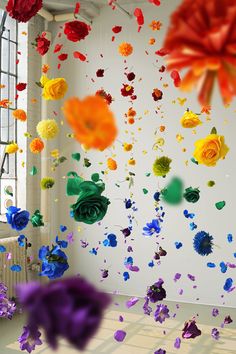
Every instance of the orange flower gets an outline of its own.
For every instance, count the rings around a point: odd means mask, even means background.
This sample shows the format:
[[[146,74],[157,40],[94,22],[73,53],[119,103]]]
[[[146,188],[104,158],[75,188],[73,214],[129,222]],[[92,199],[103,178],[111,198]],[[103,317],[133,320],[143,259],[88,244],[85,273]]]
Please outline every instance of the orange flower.
[[[171,17],[170,27],[165,40],[164,48],[170,51],[167,61],[169,70],[180,70],[189,69],[186,74],[181,83],[180,88],[186,91],[191,91],[194,87],[198,87],[199,91],[198,101],[204,106],[209,105],[211,98],[215,81],[218,80],[220,90],[222,98],[225,104],[229,103],[236,94],[236,44],[235,40],[236,28],[236,2],[233,0],[184,0]]]
[[[117,128],[113,113],[110,110],[106,102],[100,96],[89,96],[82,100],[78,98],[71,98],[66,101],[63,108],[64,114],[69,124],[74,131],[75,137],[77,140],[87,148],[94,148],[102,151],[112,145],[117,135]]]
[[[155,38],[150,38],[149,40],[149,44],[152,45],[154,45],[156,41]]]
[[[30,151],[35,154],[37,154],[41,152],[44,148],[44,144],[42,140],[40,138],[36,138],[32,140],[29,147],[30,147]]]
[[[13,115],[15,119],[17,119],[21,121],[26,121],[27,119],[27,115],[25,111],[21,109],[15,109],[17,110],[13,111]]]
[[[154,31],[156,31],[160,30],[160,29],[162,25],[163,24],[159,21],[156,21],[154,20],[150,23],[149,27]]]
[[[0,101],[0,107],[4,108],[8,108],[10,104],[11,105],[13,103],[8,100],[10,99],[4,99]]]
[[[42,67],[42,72],[43,74],[47,74],[48,70],[49,72],[50,66],[48,64],[44,64]]]
[[[164,132],[166,127],[162,125],[159,127],[160,132]]]
[[[121,55],[126,57],[132,54],[133,50],[133,48],[131,44],[126,42],[124,42],[120,44],[118,50]]]
[[[107,161],[107,167],[111,170],[116,170],[117,168],[117,163],[114,159],[110,158],[108,158]]]

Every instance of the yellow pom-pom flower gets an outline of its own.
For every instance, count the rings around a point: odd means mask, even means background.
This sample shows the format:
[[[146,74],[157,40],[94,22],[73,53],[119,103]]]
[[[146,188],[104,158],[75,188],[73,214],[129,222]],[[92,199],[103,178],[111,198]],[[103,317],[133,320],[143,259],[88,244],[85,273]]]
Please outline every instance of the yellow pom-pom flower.
[[[55,180],[53,178],[49,177],[45,177],[41,179],[40,185],[42,190],[44,190],[52,188],[55,183]]]
[[[126,42],[124,42],[120,44],[118,50],[121,55],[126,57],[132,54],[133,52],[133,48],[131,44]]]
[[[128,159],[128,164],[132,166],[136,165],[136,160],[132,158],[129,160]]]
[[[202,124],[201,120],[200,120],[198,115],[193,112],[189,110],[187,110],[182,117],[180,122],[182,126],[182,127],[187,128],[192,128],[196,127],[201,124]]]
[[[44,85],[41,83],[43,86],[43,91],[42,95],[44,99],[49,100],[57,100],[62,99],[65,95],[68,89],[68,86],[66,80],[63,78],[55,78],[57,79],[52,79],[48,80],[44,79],[43,80]]]
[[[123,146],[124,151],[128,152],[132,150],[133,146],[132,144],[124,143]]]
[[[48,120],[43,120],[39,122],[36,129],[37,129],[37,132],[40,137],[47,140],[52,139],[58,134],[59,130],[59,128],[57,122],[53,119],[46,119]]]
[[[165,156],[163,156],[161,157],[156,159],[153,165],[153,171],[156,176],[158,176],[163,177],[167,175],[167,173],[171,170],[170,165],[172,161],[169,157]]]
[[[7,154],[13,154],[17,152],[18,150],[19,149],[17,144],[16,143],[12,143],[8,145],[7,144],[5,151]]]

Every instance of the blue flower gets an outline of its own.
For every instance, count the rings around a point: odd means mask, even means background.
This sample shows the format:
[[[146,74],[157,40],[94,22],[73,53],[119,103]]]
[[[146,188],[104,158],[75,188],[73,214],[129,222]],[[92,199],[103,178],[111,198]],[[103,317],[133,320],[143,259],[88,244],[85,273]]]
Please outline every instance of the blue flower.
[[[123,275],[124,281],[128,281],[126,280],[130,279],[129,273],[128,272],[124,272]]]
[[[131,208],[133,203],[132,202],[130,199],[125,199],[124,203],[125,201],[125,208],[127,209]]]
[[[143,229],[143,235],[148,236],[152,236],[154,233],[159,234],[161,230],[160,224],[158,219],[153,219],[151,223],[147,223],[145,228],[144,226]]]
[[[68,242],[64,240],[59,240],[59,238],[57,235],[55,241],[60,248],[67,248],[68,246]]]
[[[20,247],[24,247],[25,243],[24,241],[25,237],[24,235],[20,235],[18,238],[18,243]]]
[[[0,245],[0,253],[2,253],[6,252],[6,247],[2,245]]]
[[[194,250],[199,254],[203,256],[209,255],[213,250],[212,251],[213,243],[213,237],[209,235],[210,234],[204,231],[201,231],[197,233],[194,238],[193,243]]]
[[[227,278],[224,285],[223,289],[226,291],[230,291],[231,288],[233,284],[233,279],[231,278]]]
[[[60,278],[69,267],[66,254],[62,251],[61,250],[59,246],[53,246],[52,250],[49,249],[49,246],[42,246],[39,251],[39,258],[42,262],[42,272],[38,275],[42,276],[46,276],[50,279],[53,279]]]
[[[8,224],[10,224],[12,228],[18,231],[19,231],[23,230],[27,225],[29,221],[30,216],[29,212],[25,210],[21,211],[20,210],[22,209],[13,206],[9,206],[11,207],[7,208],[7,212],[6,215]]]

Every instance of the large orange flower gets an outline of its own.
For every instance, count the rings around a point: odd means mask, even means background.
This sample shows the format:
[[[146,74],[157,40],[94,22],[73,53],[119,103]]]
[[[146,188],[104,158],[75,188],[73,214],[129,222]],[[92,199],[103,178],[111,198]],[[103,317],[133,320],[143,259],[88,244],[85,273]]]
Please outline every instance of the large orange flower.
[[[168,69],[171,70],[175,69],[179,70],[189,68],[180,86],[184,91],[191,91],[198,83],[199,91],[199,100],[202,105],[208,105],[210,102],[214,84],[218,79],[220,90],[224,103],[229,103],[236,94],[236,0],[183,0],[182,5],[172,14],[170,27],[165,40],[164,46],[166,50],[171,51],[168,60]]]
[[[114,141],[117,135],[117,129],[113,113],[110,111],[109,107],[105,101],[101,97],[97,96],[89,96],[82,100],[78,98],[71,98],[65,102],[63,109],[65,117],[70,125],[74,131],[76,139],[87,148],[93,148],[98,149],[102,151],[111,145]]]

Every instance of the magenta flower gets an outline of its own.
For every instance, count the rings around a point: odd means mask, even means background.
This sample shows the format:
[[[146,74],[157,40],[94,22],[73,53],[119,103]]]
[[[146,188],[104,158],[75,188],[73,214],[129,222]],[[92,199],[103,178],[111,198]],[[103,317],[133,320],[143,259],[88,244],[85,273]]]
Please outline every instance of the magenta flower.
[[[194,338],[201,335],[201,329],[200,331],[196,325],[196,321],[194,319],[186,322],[183,329],[182,338],[188,339],[190,338]]]
[[[41,334],[38,330],[34,330],[34,332],[31,332],[28,326],[24,326],[22,335],[18,338],[18,342],[20,343],[20,348],[22,351],[25,350],[29,353],[30,353],[34,350],[35,350],[36,345],[42,345],[42,341],[40,339]]]
[[[156,322],[158,322],[163,323],[166,319],[170,317],[169,314],[169,310],[167,306],[163,304],[159,304],[158,306],[157,304],[156,312],[155,310],[154,317]]]

